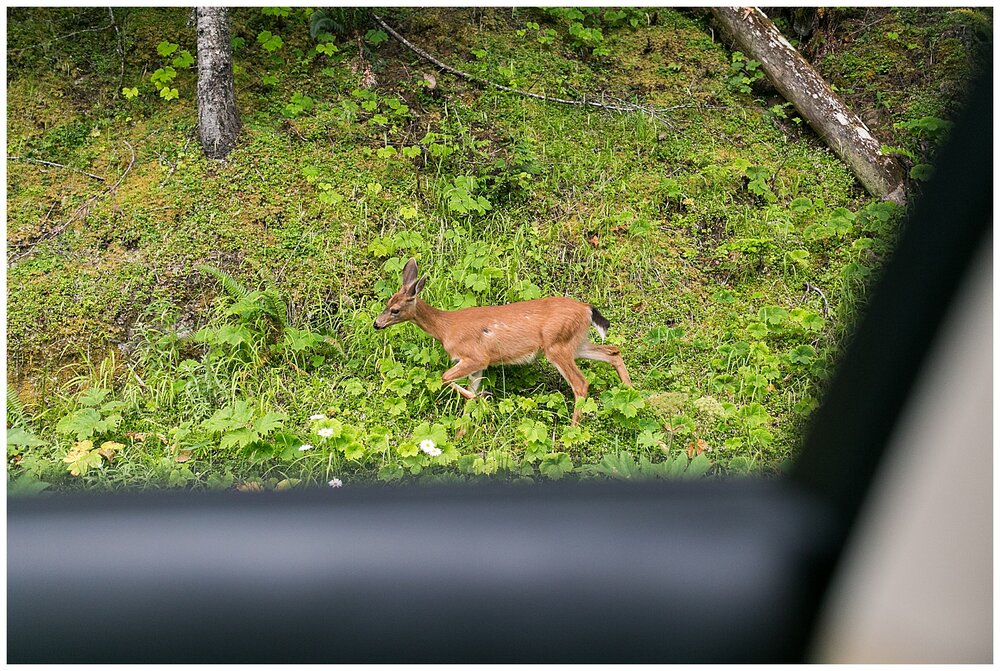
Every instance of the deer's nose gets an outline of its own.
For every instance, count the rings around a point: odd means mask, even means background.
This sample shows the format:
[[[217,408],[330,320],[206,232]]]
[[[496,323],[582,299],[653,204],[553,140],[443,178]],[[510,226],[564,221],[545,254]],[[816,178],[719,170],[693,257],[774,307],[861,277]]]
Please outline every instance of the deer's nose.
[[[381,328],[379,325],[377,320],[376,319],[373,325],[373,326],[375,330],[379,330]]]

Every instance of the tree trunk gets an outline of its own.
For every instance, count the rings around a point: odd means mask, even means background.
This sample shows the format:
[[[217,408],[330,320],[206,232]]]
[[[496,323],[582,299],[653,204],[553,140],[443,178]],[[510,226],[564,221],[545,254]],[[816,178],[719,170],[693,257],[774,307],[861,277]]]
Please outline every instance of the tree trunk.
[[[798,111],[840,159],[847,164],[864,187],[873,195],[905,205],[906,196],[904,188],[905,173],[897,161],[881,152],[880,145],[863,122],[845,105],[813,67],[805,60],[759,9],[748,7],[712,8],[716,18],[732,35],[739,46],[751,57],[761,63],[761,67],[775,87]]]
[[[235,102],[230,34],[227,9],[223,7],[198,7],[196,11],[197,19],[197,47],[198,69],[197,97],[198,105],[198,132],[203,149],[208,157],[222,160],[234,147],[241,124]]]

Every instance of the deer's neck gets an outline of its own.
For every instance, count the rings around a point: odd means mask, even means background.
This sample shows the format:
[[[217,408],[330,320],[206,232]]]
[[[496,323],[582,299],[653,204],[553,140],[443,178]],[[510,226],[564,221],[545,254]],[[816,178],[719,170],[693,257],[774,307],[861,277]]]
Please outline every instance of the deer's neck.
[[[440,342],[443,342],[443,337],[445,332],[448,319],[448,312],[446,311],[437,309],[417,298],[415,306],[416,310],[414,319],[414,323],[427,333]]]

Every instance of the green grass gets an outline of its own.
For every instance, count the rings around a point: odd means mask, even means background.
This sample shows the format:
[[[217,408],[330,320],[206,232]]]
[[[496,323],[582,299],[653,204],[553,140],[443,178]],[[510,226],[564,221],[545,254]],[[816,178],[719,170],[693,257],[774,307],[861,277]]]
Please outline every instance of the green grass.
[[[28,429],[8,444],[9,474],[14,490],[143,487],[288,487],[361,480],[532,479],[565,475],[635,477],[779,472],[791,457],[873,277],[891,248],[899,213],[870,199],[818,138],[769,112],[767,103],[726,86],[729,55],[697,14],[658,9],[651,25],[604,29],[606,57],[573,44],[564,21],[537,10],[400,10],[387,18],[403,32],[453,66],[503,84],[570,98],[585,92],[673,107],[669,126],[638,114],[620,115],[546,103],[476,86],[439,72],[434,92],[417,83],[430,68],[390,40],[365,52],[378,84],[370,93],[358,91],[357,41],[339,36],[335,55],[316,55],[302,9],[277,18],[250,9],[234,11],[232,32],[246,43],[236,51],[236,88],[245,130],[225,164],[205,160],[193,136],[195,72],[177,73],[178,100],[159,99],[148,74],[170,61],[156,54],[163,39],[193,51],[195,39],[184,10],[116,10],[127,56],[121,76],[113,30],[95,30],[74,41],[44,41],[108,21],[106,12],[79,10],[15,9],[8,101],[9,153],[60,162],[108,177],[104,184],[70,171],[12,162],[8,165],[8,246],[22,257],[8,269],[8,364]],[[484,383],[493,398],[469,403],[439,385],[448,360],[441,346],[411,324],[376,333],[370,325],[398,284],[402,262],[413,255],[430,278],[423,298],[442,308],[495,304],[543,295],[569,295],[598,306],[611,322],[610,341],[620,346],[639,393],[619,389],[612,367],[581,361],[593,399],[580,430],[568,427],[573,398],[557,371],[544,363],[490,370]],[[255,42],[262,29],[281,36],[285,44],[271,57]],[[312,109],[285,113],[295,93],[312,97]],[[115,193],[101,194],[130,164],[130,143],[136,161]],[[426,457],[416,445],[429,436],[445,452]],[[89,207],[56,235],[48,235],[94,195]],[[120,82],[141,92],[130,102],[118,94]],[[557,32],[551,45],[535,39],[547,28]],[[72,476],[66,456],[86,465]],[[490,209],[466,211],[481,196]]]

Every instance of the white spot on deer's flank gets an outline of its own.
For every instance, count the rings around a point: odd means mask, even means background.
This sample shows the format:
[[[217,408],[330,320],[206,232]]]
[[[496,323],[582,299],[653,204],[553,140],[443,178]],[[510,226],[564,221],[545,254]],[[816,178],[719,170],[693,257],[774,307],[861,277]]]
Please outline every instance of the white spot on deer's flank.
[[[848,118],[842,112],[837,112],[834,116],[837,121],[842,125],[848,125]]]
[[[873,138],[864,126],[862,126],[857,128],[857,132],[859,136],[867,140],[872,140]]]

